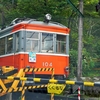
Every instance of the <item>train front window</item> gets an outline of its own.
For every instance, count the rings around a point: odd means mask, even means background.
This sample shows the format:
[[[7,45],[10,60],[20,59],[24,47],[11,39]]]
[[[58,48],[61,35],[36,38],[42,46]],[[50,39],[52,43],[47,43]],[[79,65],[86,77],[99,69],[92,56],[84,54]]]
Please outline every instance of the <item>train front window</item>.
[[[26,51],[28,52],[32,51],[33,52],[51,53],[55,53],[62,54],[66,54],[67,50],[66,51],[67,48],[66,47],[68,44],[66,40],[67,40],[67,36],[66,35],[58,34],[51,33],[41,32],[27,31],[26,32]]]
[[[38,32],[28,31],[26,33],[26,51],[28,51],[39,52],[39,33]]]
[[[53,52],[53,34],[47,33],[42,33],[42,52]]]
[[[66,36],[64,35],[57,35],[56,44],[56,52],[59,53],[64,53],[65,55],[66,51]]]

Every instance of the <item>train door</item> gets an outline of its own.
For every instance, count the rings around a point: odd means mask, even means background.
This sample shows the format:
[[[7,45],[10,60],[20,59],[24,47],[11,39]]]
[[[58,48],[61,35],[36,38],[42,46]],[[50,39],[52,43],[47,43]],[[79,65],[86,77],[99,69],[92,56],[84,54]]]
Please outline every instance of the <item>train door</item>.
[[[20,47],[20,34],[19,33],[21,32],[16,32],[14,35],[14,66],[17,68],[19,68],[20,64],[19,66],[20,62],[20,59],[19,61],[20,57],[20,53],[19,55]]]
[[[6,65],[4,66],[9,66],[13,65],[13,36],[11,33],[10,35],[0,38],[0,47],[1,45],[0,52],[0,56],[1,54],[0,61],[0,65],[2,66]]]
[[[9,56],[5,57],[5,61],[6,61],[7,65],[13,65],[14,64],[13,57],[13,43],[14,39],[13,38],[13,34],[11,34],[5,37],[5,54]],[[6,62],[4,62],[4,63],[5,63]]]

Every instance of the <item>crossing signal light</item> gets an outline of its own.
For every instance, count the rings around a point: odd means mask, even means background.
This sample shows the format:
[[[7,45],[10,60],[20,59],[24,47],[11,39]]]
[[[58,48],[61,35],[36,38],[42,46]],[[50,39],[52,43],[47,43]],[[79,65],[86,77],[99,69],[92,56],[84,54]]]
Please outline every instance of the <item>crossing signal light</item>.
[[[96,7],[96,11],[97,13],[100,9],[100,2],[94,7]]]

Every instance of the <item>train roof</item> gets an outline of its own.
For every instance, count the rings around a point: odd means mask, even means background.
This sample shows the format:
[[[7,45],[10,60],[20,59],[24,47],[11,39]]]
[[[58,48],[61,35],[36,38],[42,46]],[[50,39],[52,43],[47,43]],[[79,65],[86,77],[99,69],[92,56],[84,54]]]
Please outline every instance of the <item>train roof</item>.
[[[69,34],[70,30],[70,29],[63,25],[57,22],[51,22],[53,21],[45,22],[45,19],[44,21],[40,21],[35,19],[27,18],[17,18],[13,20],[10,25],[0,30],[0,32],[1,36],[4,32],[6,34],[8,31],[11,32],[9,31],[14,32],[23,28],[24,27],[26,27],[28,29],[32,29],[33,27],[37,30],[45,31],[62,33]]]
[[[58,27],[63,28],[67,28],[67,27],[57,22],[53,22],[51,21],[48,23],[43,22],[45,21],[40,21],[35,19],[27,18],[17,18],[13,20],[9,26],[2,28],[1,27],[1,31],[5,30],[11,27],[15,26],[19,24],[32,24],[45,25]]]
[[[67,27],[57,22],[53,22],[51,21],[47,23],[45,21],[41,21],[34,19],[27,18],[23,19],[17,18],[11,22],[11,24],[22,23],[31,24],[35,24],[46,25],[53,26],[64,27],[68,28]]]

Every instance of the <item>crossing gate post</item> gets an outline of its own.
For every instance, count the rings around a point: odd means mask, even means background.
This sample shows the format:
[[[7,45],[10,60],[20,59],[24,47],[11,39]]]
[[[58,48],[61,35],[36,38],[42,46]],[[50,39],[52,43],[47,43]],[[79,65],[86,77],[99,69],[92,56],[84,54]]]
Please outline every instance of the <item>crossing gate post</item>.
[[[78,88],[78,100],[80,100],[80,85]]]
[[[22,92],[21,96],[22,94],[21,99],[21,100],[25,100],[25,89],[24,84],[25,86],[25,81],[22,81],[22,86],[23,88],[21,94]],[[23,72],[23,78],[25,76],[25,72]]]
[[[54,69],[53,69],[51,77],[51,79],[54,79]],[[51,93],[51,100],[54,100],[54,93]]]

